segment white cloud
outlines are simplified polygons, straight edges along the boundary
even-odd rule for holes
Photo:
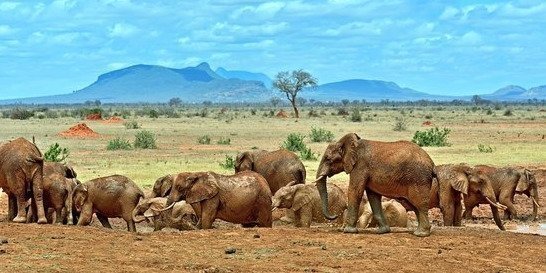
[[[448,20],[453,19],[458,15],[459,15],[460,11],[458,9],[451,6],[447,6],[449,7],[446,7],[440,16],[440,19],[444,20]]]
[[[275,42],[272,40],[267,39],[269,40],[265,40],[257,42],[252,42],[243,44],[243,47],[250,49],[265,49],[270,48],[275,45]]]
[[[8,35],[13,33],[16,31],[13,28],[8,25],[0,25],[0,36]]]
[[[267,2],[261,4],[257,6],[246,6],[236,10],[232,13],[231,18],[234,19],[243,18],[247,16],[255,16],[263,19],[267,19],[272,18],[281,10],[287,5],[282,2]]]
[[[75,43],[78,39],[84,38],[85,34],[77,32],[66,32],[68,33],[63,33],[55,35],[51,38],[50,42],[61,45],[71,45]]]
[[[528,16],[541,14],[545,17],[546,9],[546,3],[542,3],[534,6],[524,7],[519,7],[515,6],[511,3],[509,3],[505,5],[500,9],[501,14],[503,15],[515,17],[524,17]]]
[[[476,45],[481,43],[482,41],[482,37],[481,35],[474,31],[470,31],[461,36],[460,41],[461,44],[466,45]]]
[[[19,2],[15,2],[8,1],[0,3],[0,11],[11,11],[17,8],[20,4]]]
[[[185,45],[189,44],[189,43],[191,39],[189,37],[185,36],[183,37],[181,37],[177,39],[177,43],[180,45]]]
[[[376,21],[371,22],[353,22],[346,24],[340,26],[336,28],[331,28],[324,31],[322,35],[336,37],[342,36],[363,35],[370,34],[374,35],[378,35],[382,33],[382,28],[386,26],[391,24],[392,22],[388,21],[382,22]]]
[[[107,66],[108,71],[121,69],[127,67],[131,65],[131,64],[123,62],[112,62],[114,63],[109,63]]]
[[[124,38],[129,37],[137,33],[139,30],[138,28],[132,25],[123,23],[117,23],[110,27],[109,30],[109,36],[112,37],[119,37]]]

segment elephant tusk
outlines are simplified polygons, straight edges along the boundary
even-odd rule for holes
[[[154,208],[151,209],[157,212],[161,212],[171,209],[176,203],[177,202],[173,202],[172,204],[163,209],[158,210]]]
[[[534,197],[531,197],[534,204],[538,207],[540,207],[539,203],[538,203]]]
[[[508,208],[504,205],[500,204],[501,203],[491,201],[487,196],[486,199],[491,205],[496,207],[497,208],[502,210],[506,210]]]
[[[315,184],[320,182],[324,177],[325,176],[321,176],[317,178],[314,182]]]
[[[278,209],[278,207],[273,207],[271,211],[273,212],[274,211]]]

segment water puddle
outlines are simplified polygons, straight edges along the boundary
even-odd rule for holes
[[[514,226],[516,227],[508,226],[507,229],[509,231],[518,233],[535,234],[545,236],[546,236],[546,223],[541,223],[539,224],[533,224],[529,225],[523,224],[518,224]]]

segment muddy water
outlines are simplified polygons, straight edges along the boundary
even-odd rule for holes
[[[516,229],[509,229],[507,228],[508,231],[520,233],[536,234],[544,236],[546,236],[546,223],[542,223],[538,224],[517,224],[515,228]]]

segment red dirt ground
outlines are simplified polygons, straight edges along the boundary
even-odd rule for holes
[[[80,123],[76,125],[63,132],[59,133],[60,136],[67,137],[72,137],[91,138],[95,138],[100,136],[100,135],[87,126],[85,123]]]
[[[98,120],[102,120],[102,115],[99,113],[95,114],[90,114],[86,116],[86,120],[90,120],[94,121]]]
[[[289,116],[285,111],[281,109],[276,115],[277,118],[288,118]]]
[[[124,121],[125,120],[121,118],[116,116],[113,116],[108,119],[107,119],[102,122],[108,124],[112,124],[123,123]]]

